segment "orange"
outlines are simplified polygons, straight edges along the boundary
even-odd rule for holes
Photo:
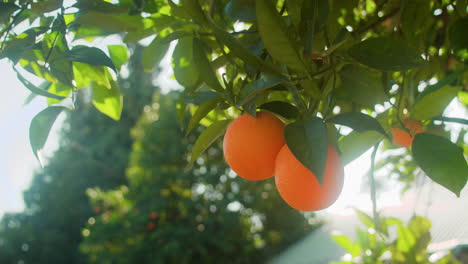
[[[327,158],[326,162],[323,185],[320,185],[314,174],[305,167],[292,153],[286,144],[280,151],[276,159],[275,176],[276,186],[281,196],[286,203],[297,210],[306,211],[315,211],[325,209],[335,202],[342,190],[344,178],[344,169],[339,155],[331,145],[328,146]]]
[[[392,128],[391,132],[392,134],[394,144],[403,147],[407,147],[411,146],[415,135],[423,132],[423,129],[419,121],[415,120],[411,120],[405,119],[403,122],[405,126],[410,132],[410,134],[403,130],[398,128]]]
[[[229,126],[224,137],[223,146],[224,157],[230,168],[242,178],[253,181],[266,179],[273,176],[276,156],[281,148],[285,143],[284,134],[284,129],[285,125],[277,118],[271,114],[266,112],[258,112],[256,118],[248,114],[244,114],[234,120]]]

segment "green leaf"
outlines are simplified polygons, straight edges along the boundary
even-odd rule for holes
[[[76,86],[79,88],[88,87],[91,85],[91,81],[93,81],[110,89],[111,89],[111,84],[105,67],[101,66],[94,66],[86,63],[74,62],[73,65],[73,71],[75,76]]]
[[[13,3],[10,3],[0,2],[0,22],[1,20],[1,19],[6,18],[12,14],[14,12],[19,9],[21,8]]]
[[[218,39],[226,45],[232,53],[232,54],[241,59],[246,63],[254,67],[258,70],[266,70],[272,72],[277,72],[272,66],[262,60],[248,49],[241,44],[237,39],[227,32],[221,29],[215,25],[213,25],[214,33],[217,39]]]
[[[30,9],[32,12],[40,14],[50,12],[55,10],[61,7],[63,3],[63,0],[47,0],[49,1],[35,2],[31,3],[31,7]]]
[[[418,46],[423,43],[423,38],[426,33],[428,28],[432,26],[433,20],[433,16],[431,12],[431,2],[426,0],[412,0],[407,2],[401,13],[401,30],[405,38],[405,39]]]
[[[74,23],[84,26],[94,27],[100,29],[107,31],[111,33],[119,33],[124,32],[141,30],[144,26],[143,21],[140,17],[123,14],[117,14],[93,11],[89,11],[79,16],[75,19]]]
[[[60,106],[50,106],[38,113],[32,120],[30,124],[29,132],[30,144],[33,152],[36,157],[42,165],[43,165],[40,153],[44,146],[46,142],[53,124],[60,113],[67,108]]]
[[[164,41],[164,36],[160,34],[150,43],[150,44],[144,51],[143,53],[142,64],[145,71],[148,72],[152,71],[155,66],[158,66],[166,54],[169,48],[170,44]]]
[[[54,94],[56,94],[60,96],[66,97],[71,93],[72,89],[72,87],[68,85],[58,82],[54,83],[52,83],[48,89],[48,91]],[[63,100],[61,99],[47,98],[47,101],[48,105],[56,104],[61,102]]]
[[[270,0],[256,0],[256,12],[258,28],[265,47],[273,58],[285,65],[299,71],[306,72],[308,68],[303,59],[301,52],[289,35],[288,29],[285,23]]]
[[[199,123],[204,117],[220,103],[223,99],[223,98],[219,96],[208,100],[204,102],[199,106],[198,107],[196,111],[192,117],[189,123],[186,134],[188,135]]]
[[[123,102],[119,87],[115,81],[111,80],[111,87],[110,89],[93,81],[91,87],[92,85],[92,101],[95,108],[104,114],[115,120],[119,120],[122,112],[123,106]]]
[[[116,72],[115,66],[113,62],[103,51],[99,49],[94,47],[89,47],[80,45],[74,47],[69,51],[64,53],[63,55],[66,60],[77,62],[86,63],[91,65],[100,66],[106,66],[110,68]]]
[[[463,73],[468,70],[466,67],[465,67],[453,72],[443,79],[434,84],[429,86],[420,94],[416,100],[416,102],[417,102],[423,99],[426,95],[430,94],[447,85],[450,85],[454,83],[458,78]]]
[[[255,81],[248,84],[242,88],[240,98],[238,105],[239,106],[243,105],[250,101],[254,96],[263,91],[271,88],[280,84],[288,81],[288,79],[281,75],[266,74],[262,74],[259,79],[255,80]]]
[[[388,71],[401,71],[419,67],[425,64],[427,62],[422,59],[420,52],[409,46],[404,41],[386,37],[377,37],[368,39],[354,45],[348,51],[349,55],[357,61],[365,65],[379,70]]]
[[[116,68],[120,70],[121,66],[127,62],[129,58],[128,51],[126,47],[122,45],[109,45],[107,46],[110,57],[116,67]]]
[[[323,120],[317,117],[316,117],[302,121],[297,121],[286,126],[285,131],[285,137],[287,145],[291,151],[300,162],[314,174],[320,184],[323,184],[325,166],[327,157],[328,144],[327,143],[326,128]]]
[[[44,89],[42,89],[34,85],[24,78],[21,74],[17,73],[17,76],[18,78],[26,88],[35,94],[43,96],[50,98],[61,100],[65,98],[65,97],[52,93],[51,93]]]
[[[458,86],[451,86],[447,85],[436,90],[426,95],[419,100],[417,102],[414,107],[414,118],[420,120],[426,120],[439,115],[443,113],[444,110],[448,105],[457,95],[458,91],[462,88]]]
[[[255,21],[256,16],[255,12],[255,0],[230,0],[226,5],[225,9],[224,10],[227,16],[229,16],[232,20],[236,21],[237,20],[251,22]]]
[[[200,5],[199,0],[180,0],[182,6],[190,15],[197,23],[204,25],[208,24],[206,17]]]
[[[365,213],[357,209],[355,209],[355,212],[358,217],[362,223],[366,226],[370,228],[374,228],[375,229],[374,225],[374,221],[372,217],[371,217]]]
[[[381,83],[380,76],[378,73],[357,65],[347,65],[340,71],[339,75],[341,79],[341,86],[335,91],[339,94],[337,96],[341,98],[348,98],[357,103],[369,107],[374,107],[375,104],[384,102],[387,97]]]
[[[126,34],[123,40],[125,43],[136,42],[144,38],[148,37],[152,35],[157,34],[163,30],[167,29],[170,26],[179,23],[177,19],[173,16],[164,15],[158,14],[153,14],[151,17],[151,21],[152,26],[148,27],[135,31],[130,32]]]
[[[426,218],[419,216],[413,216],[408,224],[408,228],[415,236],[417,238],[421,237],[423,234],[430,231],[432,225],[430,220]]]
[[[368,115],[358,112],[347,112],[335,116],[331,118],[327,119],[327,122],[331,122],[336,124],[343,125],[349,127],[358,132],[372,131],[376,131],[384,135],[386,135],[385,131],[378,121],[374,118]]]
[[[193,147],[190,159],[189,166],[191,166],[209,146],[218,138],[223,135],[228,126],[232,120],[223,120],[219,121],[216,121],[202,132],[199,137],[196,141]]]
[[[304,0],[293,0],[291,1],[287,1],[286,3],[289,17],[290,17],[292,23],[297,27],[300,25],[302,14],[302,8]]]
[[[194,64],[193,51],[193,37],[185,37],[180,39],[179,39],[172,56],[174,74],[177,81],[183,86],[187,88],[192,88],[198,82],[199,78],[198,70],[196,69],[196,65]]]
[[[224,89],[219,82],[215,72],[212,67],[207,57],[203,47],[203,43],[199,39],[195,38],[193,40],[193,58],[196,63],[196,69],[201,79],[210,87],[216,91],[223,92]]]
[[[162,41],[169,44],[171,42],[179,39],[185,37],[189,36],[193,36],[193,33],[182,30],[178,30],[170,33],[166,35]]]
[[[362,249],[360,245],[356,243],[353,243],[347,236],[341,235],[332,235],[332,239],[340,246],[344,249],[354,257],[356,257],[360,255],[362,251]]]
[[[468,28],[468,16],[459,19],[450,27],[449,32],[449,37],[451,44],[451,45],[454,50],[456,54],[463,58],[468,58],[468,37],[466,33],[466,29]]]
[[[298,117],[299,115],[299,110],[294,106],[286,102],[280,101],[273,101],[262,104],[259,108],[264,109],[270,111],[288,119],[294,119]]]
[[[445,138],[438,136],[425,133],[421,133],[416,135],[412,145],[413,156],[417,163],[428,176],[429,178],[448,189],[458,196],[468,180],[468,166],[463,154],[463,149]]]
[[[338,146],[342,153],[341,157],[344,165],[345,165],[357,158],[368,150],[375,145],[378,141],[382,139],[382,134],[375,131],[369,131],[361,133],[354,131],[349,134],[345,136],[338,142]]]
[[[399,251],[404,252],[408,252],[412,249],[416,242],[416,239],[410,230],[406,228],[403,225],[399,224],[397,230],[398,237],[397,242],[397,247]]]
[[[468,92],[462,91],[461,90],[458,94],[458,98],[461,104],[462,103],[464,106],[468,106]]]

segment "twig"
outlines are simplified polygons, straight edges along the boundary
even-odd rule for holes
[[[441,116],[437,116],[433,118],[433,120],[437,120],[447,122],[451,122],[458,123],[466,125],[468,125],[468,121],[467,119],[459,118],[447,117]]]
[[[374,147],[371,157],[371,166],[369,174],[370,190],[370,194],[372,202],[372,210],[373,214],[374,226],[376,231],[380,230],[379,224],[379,220],[377,212],[376,190],[375,180],[374,175],[375,171],[375,159],[377,151],[381,141],[379,141]]]
[[[372,29],[387,19],[397,14],[400,10],[400,8],[399,7],[390,11],[390,12],[364,27],[358,29],[351,34],[354,36],[356,36],[366,32]]]
[[[25,11],[27,6],[29,3],[29,1],[27,1],[21,8],[19,12],[14,16],[11,22],[1,33],[0,31],[0,37],[4,35],[5,33],[5,36],[0,48],[0,50],[3,50],[6,40],[7,36],[8,38],[9,33],[13,27],[13,26],[20,15]]]

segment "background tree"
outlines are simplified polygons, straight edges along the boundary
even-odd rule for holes
[[[86,238],[81,248],[89,257],[90,263],[241,263],[258,261],[264,262],[314,228],[302,214],[290,208],[279,198],[271,180],[255,184],[234,176],[223,160],[221,146],[217,144],[209,149],[190,170],[184,169],[187,164],[187,152],[196,136],[185,137],[181,125],[177,121],[176,103],[183,94],[171,93],[167,95],[156,95],[153,103],[145,107],[145,112],[133,132],[135,141],[129,167],[127,171],[129,185],[105,193],[99,189],[91,189],[87,191],[93,202],[93,207],[102,212],[100,215],[89,219],[87,228],[83,232]]]
[[[129,66],[130,72],[129,78],[121,81],[126,104],[121,121],[117,123],[104,115],[98,114],[87,101],[85,92],[77,94],[76,109],[68,114],[61,131],[59,147],[47,163],[43,169],[39,169],[34,176],[30,188],[24,192],[25,212],[4,215],[0,225],[0,263],[84,263],[84,257],[79,251],[79,245],[82,239],[81,231],[89,217],[98,213],[90,206],[86,193],[86,188],[98,186],[104,190],[116,187],[125,183],[125,173],[132,142],[130,135],[130,130],[136,122],[144,106],[149,102],[154,89],[150,82],[149,74],[144,73],[141,69],[141,48],[137,48]]]

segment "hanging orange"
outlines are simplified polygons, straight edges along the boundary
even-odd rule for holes
[[[407,147],[411,146],[415,135],[423,132],[423,129],[419,121],[415,120],[404,119],[403,122],[405,126],[410,132],[410,134],[407,132],[401,129],[397,128],[392,128],[391,132],[392,134],[394,144],[403,147]]]
[[[271,114],[266,112],[258,112],[255,118],[248,114],[244,114],[234,120],[229,126],[224,137],[223,146],[224,157],[230,168],[242,178],[253,181],[266,179],[272,177],[274,173],[275,161],[278,152],[285,143],[284,134],[284,129],[285,125],[277,118]]]
[[[297,210],[306,211],[315,211],[325,209],[335,202],[342,190],[344,178],[344,169],[339,155],[331,145],[328,146],[327,159],[324,174],[324,180],[323,185],[320,185],[314,174],[310,171],[296,158],[287,145],[284,145],[280,151],[276,159],[275,176],[276,186],[281,196],[286,203]]]

